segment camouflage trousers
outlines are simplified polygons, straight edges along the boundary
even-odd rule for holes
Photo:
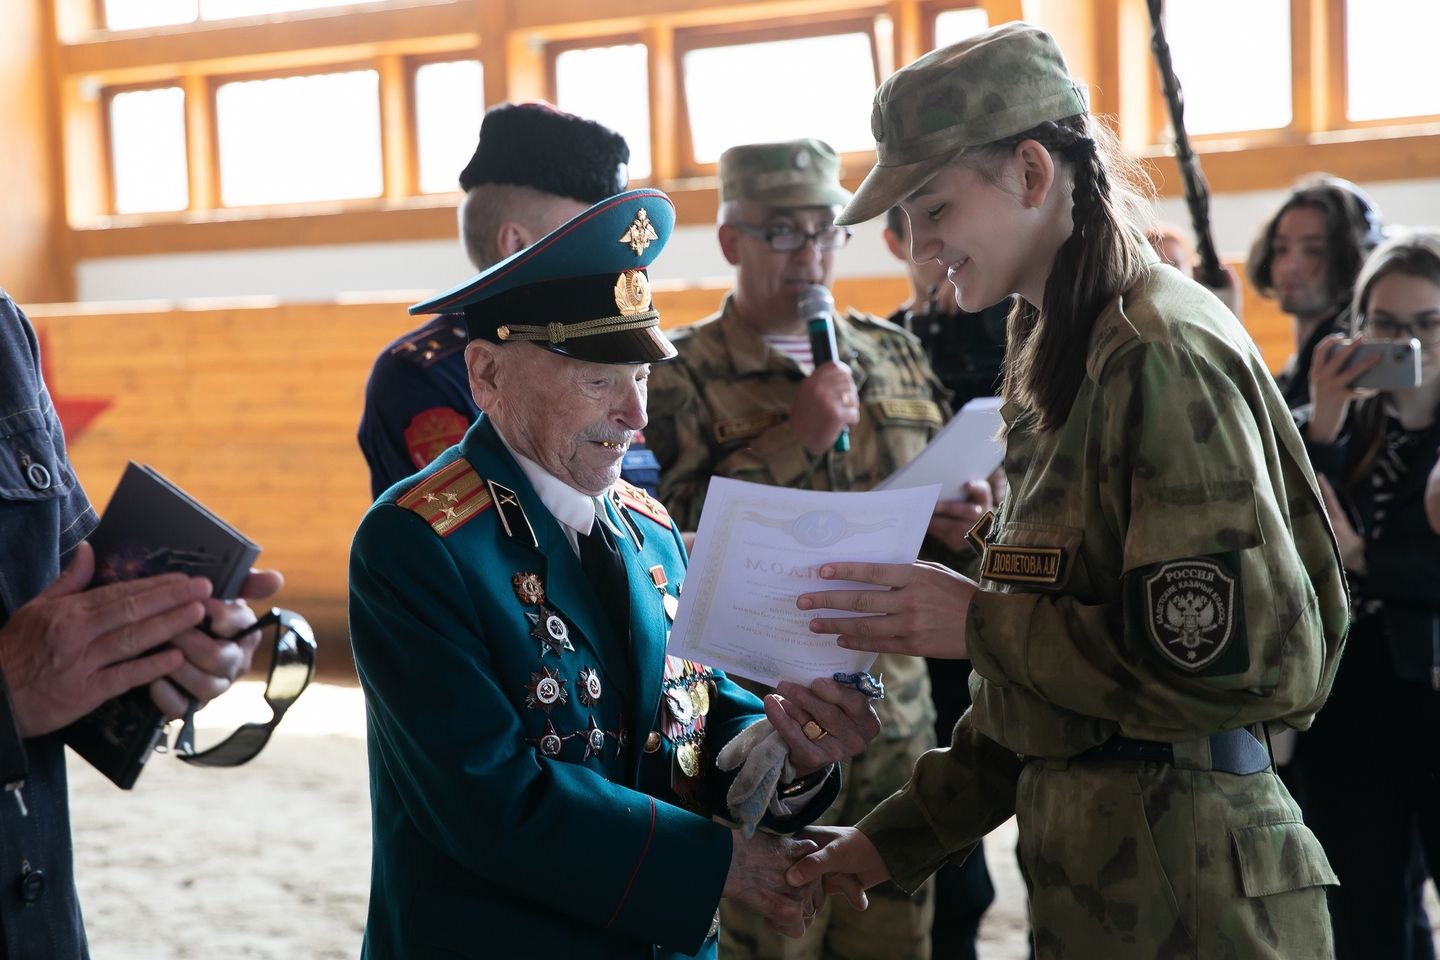
[[[861,913],[853,910],[843,896],[831,896],[822,904],[803,938],[791,939],[768,929],[761,917],[722,899],[719,958],[726,960],[930,960],[930,935],[934,911],[932,878],[910,898],[888,882],[868,891],[869,907]],[[928,725],[909,738],[873,741],[865,752],[842,765],[843,789],[828,811],[815,822],[824,825],[852,825],[908,781],[916,759],[935,744],[933,731]]]
[[[1334,956],[1325,887],[1337,882],[1318,841],[1302,820],[1299,809],[1273,771],[1243,776],[1155,763],[1072,763],[1032,759],[1021,772],[1016,798],[1020,864],[1029,889],[1036,960],[1156,958],[1264,960],[1328,960]]]

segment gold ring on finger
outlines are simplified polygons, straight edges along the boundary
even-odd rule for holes
[[[812,742],[818,742],[829,735],[829,731],[812,719],[802,725],[802,731],[807,738]]]

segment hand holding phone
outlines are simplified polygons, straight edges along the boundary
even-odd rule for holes
[[[1360,369],[1359,373],[1347,384],[1352,388],[1383,390],[1409,389],[1418,386],[1421,380],[1420,347],[1418,340],[1412,338],[1407,340],[1367,340],[1356,343],[1341,370]]]

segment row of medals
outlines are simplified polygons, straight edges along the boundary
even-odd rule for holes
[[[691,661],[667,657],[663,696],[666,713],[665,735],[675,746],[676,765],[684,777],[693,781],[701,772],[706,717],[710,708],[713,685],[708,669]],[[553,708],[567,701],[566,680],[542,663],[540,673],[532,673],[526,696],[526,707],[543,710],[548,717],[541,736],[525,739],[547,756],[558,756],[565,741],[578,737],[585,743],[584,760],[601,754],[607,736],[615,739],[623,750],[629,736],[622,723],[619,732],[603,731],[591,716],[588,729],[561,736],[548,718]],[[511,577],[516,597],[523,605],[536,607],[525,614],[532,624],[531,636],[540,642],[540,659],[551,653],[559,659],[564,651],[574,651],[564,619],[546,605],[542,581],[536,573],[518,572]],[[580,671],[577,687],[582,705],[593,706],[601,698],[601,684],[597,670],[587,666]],[[678,605],[677,598],[666,590],[667,580],[662,566],[654,566],[649,573],[659,594],[668,620],[673,621]],[[651,731],[643,748],[648,755],[657,752],[662,744],[659,731]]]

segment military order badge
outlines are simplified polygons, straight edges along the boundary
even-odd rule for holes
[[[540,642],[540,655],[542,659],[546,653],[554,653],[558,658],[564,651],[571,651],[575,649],[570,639],[568,626],[560,615],[543,604],[537,604],[538,612],[527,611],[525,615],[532,625],[531,636]]]
[[[1159,564],[1142,577],[1142,594],[1146,633],[1165,661],[1188,672],[1199,673],[1209,667],[1228,650],[1241,630],[1239,610],[1240,599],[1239,577],[1213,558],[1192,558]]]
[[[542,665],[541,673],[532,673],[530,682],[527,686],[526,707],[541,709],[548,715],[556,705],[564,705],[568,696],[565,687],[566,681]]]

